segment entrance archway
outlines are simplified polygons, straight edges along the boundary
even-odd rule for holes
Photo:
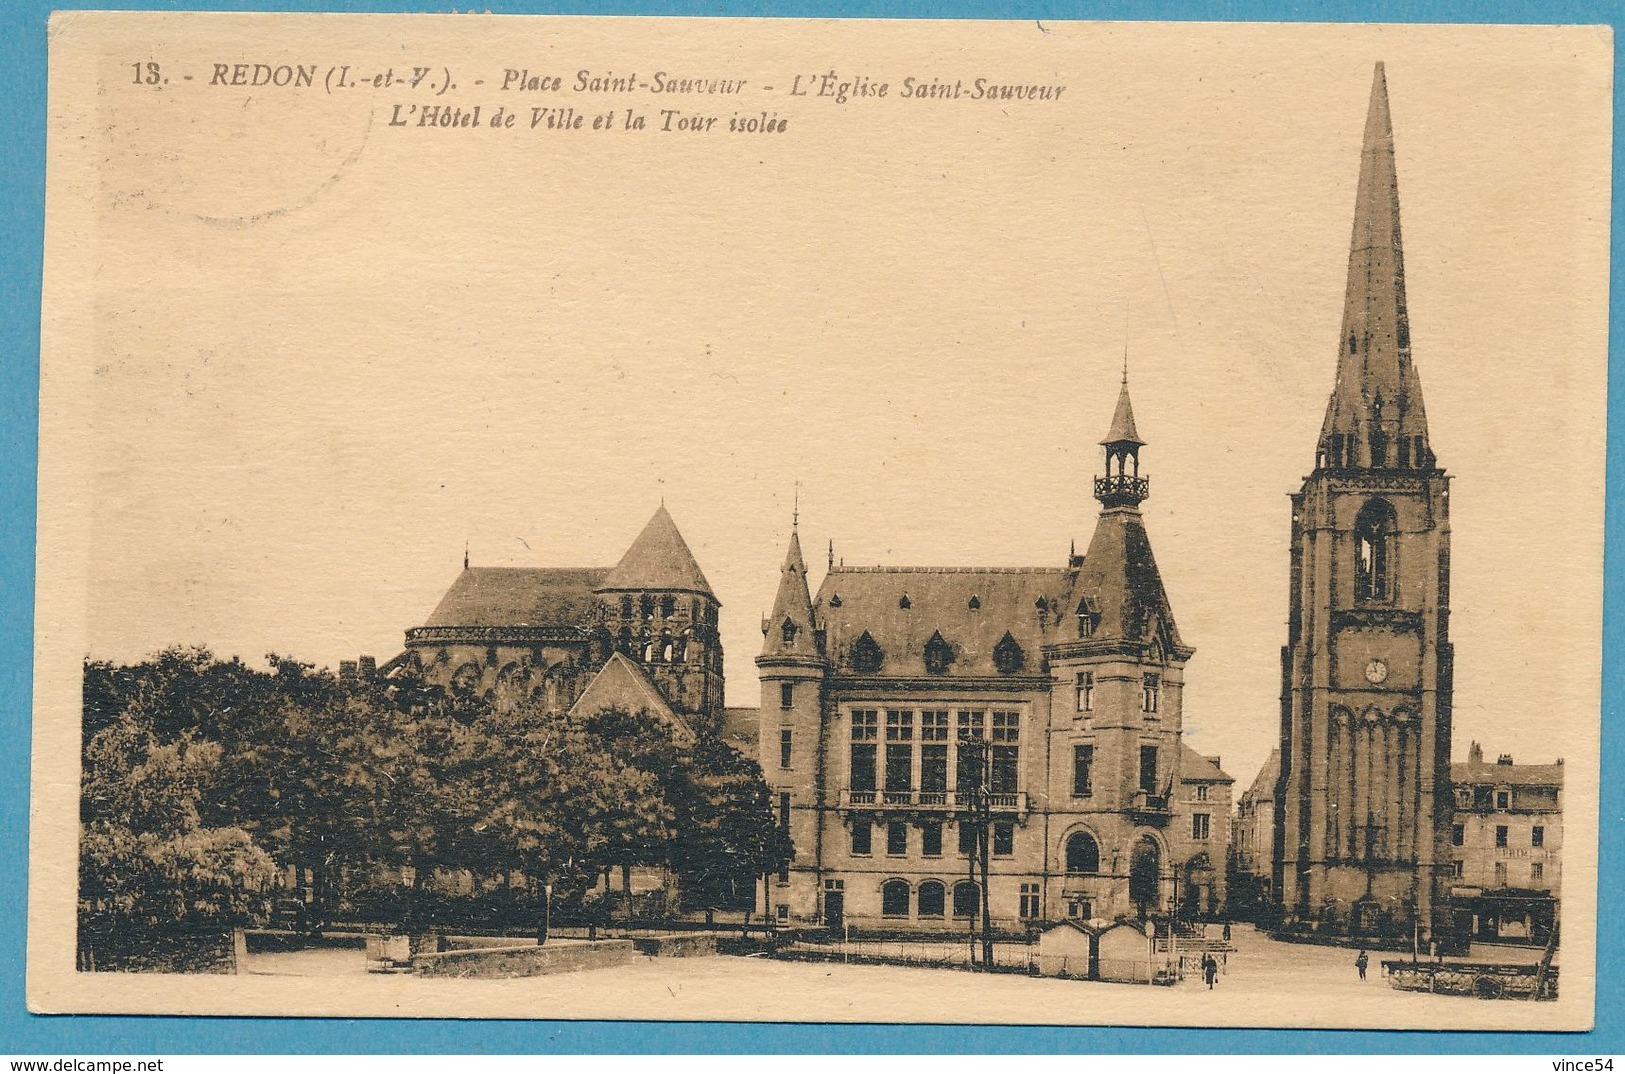
[[[1135,844],[1130,855],[1129,896],[1140,917],[1144,918],[1160,908],[1161,851],[1156,841],[1149,836],[1142,836]]]

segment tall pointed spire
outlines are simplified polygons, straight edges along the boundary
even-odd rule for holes
[[[1317,467],[1336,469],[1421,469],[1434,467],[1418,378],[1411,359],[1394,146],[1384,67],[1379,61],[1375,70],[1365,129],[1355,209],[1337,371],[1320,438]]]
[[[763,622],[764,640],[762,657],[799,656],[816,657],[817,646],[814,634],[815,621],[805,563],[797,530],[794,523],[772,611]]]

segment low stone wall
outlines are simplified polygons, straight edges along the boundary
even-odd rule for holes
[[[717,936],[712,933],[680,933],[659,936],[635,938],[634,942],[639,953],[657,957],[703,957],[717,954]]]
[[[634,960],[638,953],[632,940],[606,940],[593,943],[575,943],[541,946],[534,943],[496,947],[475,947],[414,955],[412,968],[419,976],[465,978],[505,978],[535,976],[574,972],[626,964]]]

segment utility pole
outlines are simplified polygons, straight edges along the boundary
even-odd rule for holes
[[[978,799],[978,835],[981,882],[979,901],[982,921],[982,942],[984,970],[992,972],[994,961],[989,892],[989,858],[991,830],[990,769],[991,752],[984,742],[982,746],[983,762]]]
[[[990,780],[991,753],[986,742],[980,738],[968,740],[962,744],[961,764],[971,764],[975,781],[962,781],[962,786],[968,783],[972,799],[966,820],[973,825],[974,842],[968,855],[970,879],[978,894],[978,910],[970,915],[971,962],[974,966],[977,960],[976,919],[979,913],[981,938],[980,949],[981,967],[991,971],[994,959],[989,898],[989,882],[991,819],[991,803]]]

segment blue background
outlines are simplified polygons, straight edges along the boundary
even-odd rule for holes
[[[1604,630],[1603,735],[1597,1029],[1589,1034],[1537,1034],[891,1026],[825,1026],[574,1022],[207,1019],[156,1017],[33,1016],[25,1012],[24,985],[38,395],[39,309],[42,258],[46,108],[46,3],[8,1],[0,12],[0,126],[8,136],[0,153],[0,253],[8,270],[0,274],[0,624],[0,846],[0,1054],[387,1052],[934,1052],[1411,1053],[1516,1052],[1574,1056],[1625,1052],[1625,942],[1625,902],[1608,896],[1625,886],[1625,740],[1611,723],[1622,699],[1620,640],[1625,637],[1619,571],[1622,499],[1619,471],[1625,439],[1614,421],[1609,430]],[[479,8],[501,14],[526,13],[1131,20],[1609,23],[1619,32],[1625,5],[1608,3],[1294,2],[1035,3],[1018,0],[957,0],[935,4],[895,0],[665,0],[640,3],[476,1]],[[1613,182],[1609,410],[1625,399],[1625,377],[1613,361],[1621,352],[1621,173],[1616,166]],[[257,3],[201,3],[216,10],[336,10],[337,5],[261,0]],[[344,10],[445,12],[448,6],[395,1],[342,5]],[[82,7],[180,9],[199,5],[106,1]],[[1620,150],[1621,79],[1616,44],[1614,153]]]

